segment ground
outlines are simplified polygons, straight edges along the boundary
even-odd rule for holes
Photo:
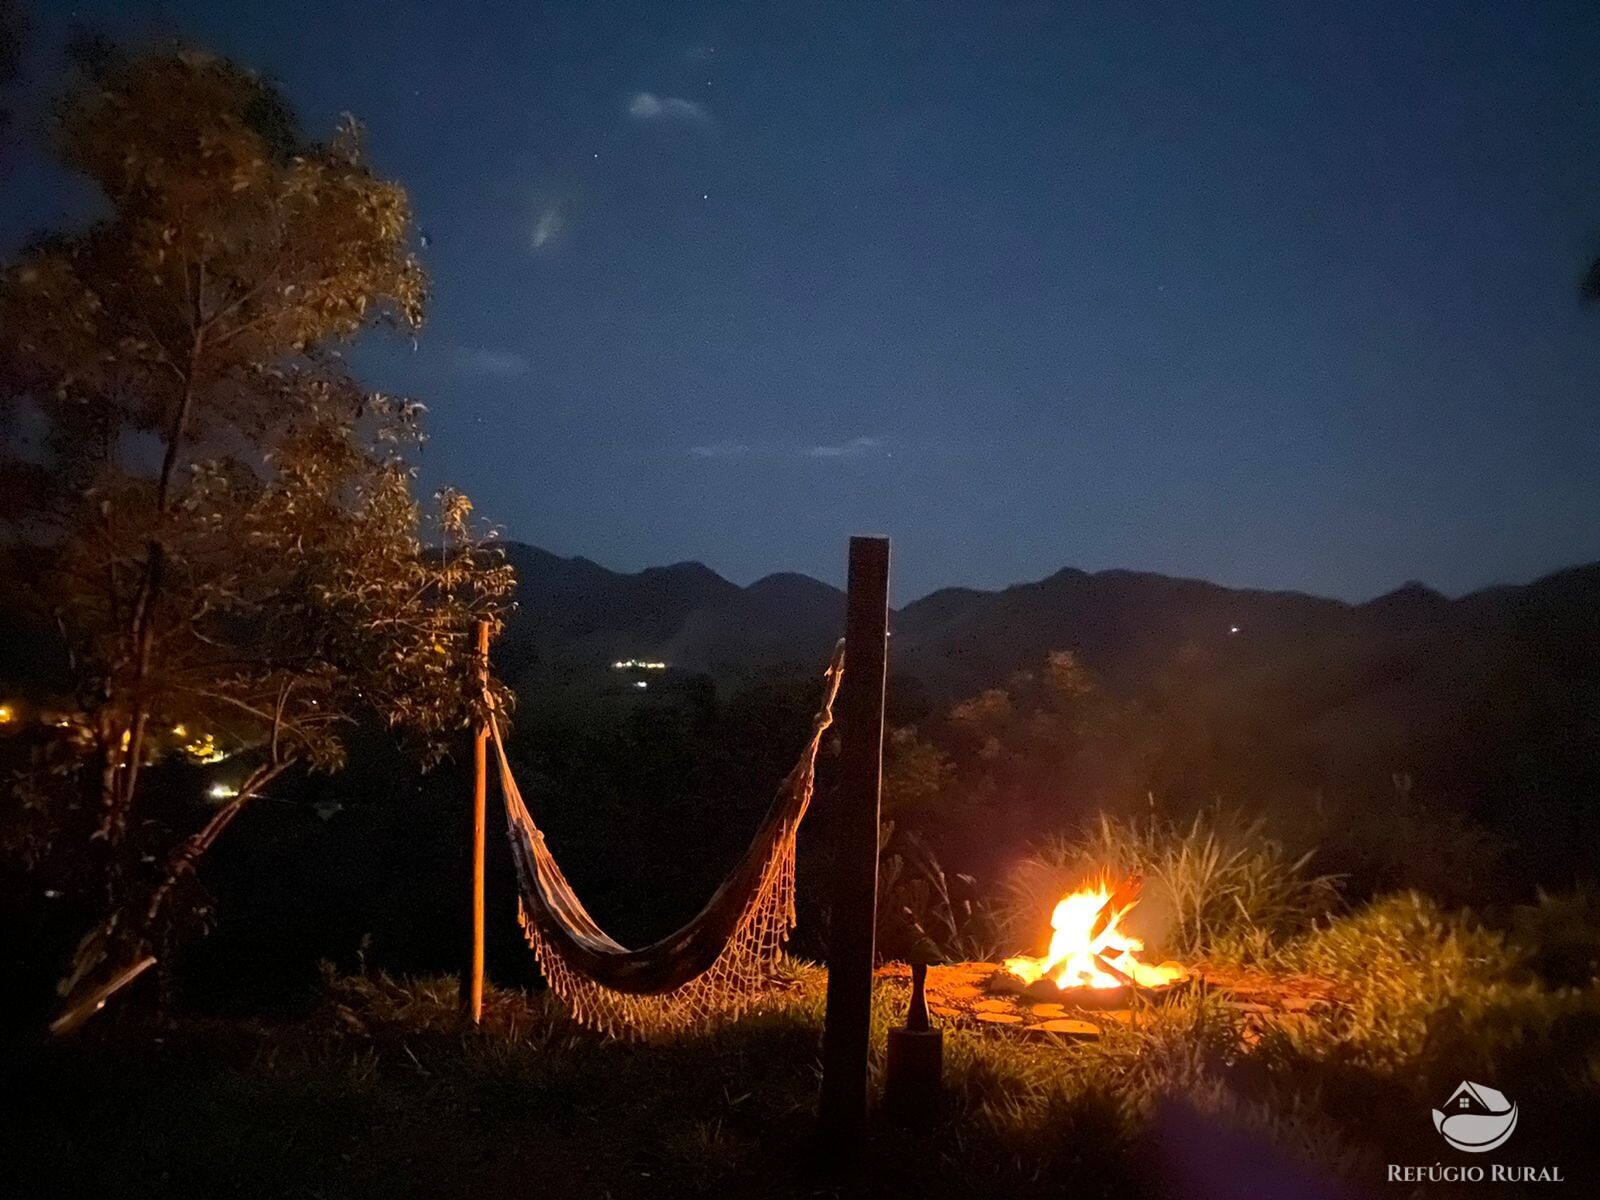
[[[1115,1004],[1102,1001],[1085,1005],[1035,1000],[995,990],[989,982],[1002,969],[999,963],[979,961],[930,966],[926,983],[926,996],[931,1015],[946,1029],[986,1029],[1000,1036],[1008,1032],[1035,1039],[1050,1036],[1098,1041],[1110,1024],[1137,1028],[1160,1019],[1159,1006],[1169,1000],[1191,997],[1196,990],[1214,994],[1222,1004],[1239,1014],[1242,1040],[1249,1045],[1271,1030],[1304,1024],[1342,1005],[1335,981],[1302,973],[1246,969],[1222,964],[1194,964],[1168,996],[1153,992]],[[911,970],[904,964],[888,964],[879,971],[879,978],[907,988]]]
[[[1280,979],[1277,1000],[1241,1000],[1219,987],[1193,989],[1126,1022],[1108,1018],[1097,1038],[1018,1037],[1015,1030],[948,1020],[944,1112],[933,1131],[913,1133],[876,1120],[860,1163],[833,1167],[813,1128],[824,977],[802,964],[763,1010],[717,1032],[657,1045],[625,1045],[580,1031],[542,996],[491,989],[483,1028],[462,1028],[453,979],[329,978],[313,1005],[292,1019],[166,1019],[113,1010],[68,1042],[34,1042],[9,1055],[8,1090],[25,1101],[0,1144],[0,1195],[26,1197],[385,1197],[910,1196],[1323,1197],[1419,1194],[1384,1182],[1387,1162],[1435,1164],[1451,1153],[1438,1139],[1429,1113],[1465,1075],[1502,1089],[1522,1106],[1514,1160],[1562,1164],[1569,1180],[1600,1177],[1577,1114],[1595,1113],[1595,1009],[1588,991],[1547,998],[1497,980],[1471,982],[1484,956],[1459,954],[1454,932],[1428,943],[1409,908],[1340,931],[1336,949],[1368,962],[1370,945],[1393,946],[1399,957],[1337,980],[1338,997],[1296,1011],[1281,1001],[1308,993],[1304,976],[1331,980],[1334,969],[1236,968],[1236,981]],[[1464,1055],[1452,1032],[1506,1027],[1515,1013],[1515,1044],[1491,1061]],[[908,981],[894,969],[877,981],[875,1045],[905,1006]],[[1409,1009],[1382,998],[1381,987],[1419,998]],[[1526,1194],[1561,1195],[1562,1188],[1544,1183]]]

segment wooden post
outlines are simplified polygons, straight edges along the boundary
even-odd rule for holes
[[[855,537],[850,540],[845,662],[837,722],[842,741],[840,809],[837,822],[828,951],[827,1003],[823,1043],[822,1126],[829,1150],[849,1156],[859,1145],[865,1130],[875,927],[884,700],[887,652],[889,542],[887,538]]]
[[[932,1026],[926,1001],[926,977],[928,966],[914,951],[912,958],[912,994],[904,1026],[890,1028],[887,1035],[883,1105],[885,1113],[893,1119],[924,1132],[931,1129],[937,1117],[941,1096],[942,1074],[942,1031]]]
[[[473,843],[472,854],[472,938],[469,973],[465,995],[467,1012],[474,1026],[481,1022],[485,960],[485,895],[487,760],[489,732],[486,719],[479,721],[474,738]],[[476,631],[475,675],[480,687],[487,687],[489,663],[489,621],[479,620]]]

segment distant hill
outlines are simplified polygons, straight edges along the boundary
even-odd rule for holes
[[[1441,649],[1462,639],[1537,625],[1542,607],[1571,608],[1573,595],[1600,603],[1599,563],[1555,573],[1530,585],[1493,587],[1455,600],[1415,582],[1360,605],[1293,592],[1235,589],[1197,580],[1123,570],[1089,573],[1068,567],[1047,578],[994,591],[959,588],[939,590],[892,613],[893,663],[942,698],[957,698],[1002,682],[1012,672],[1037,664],[1052,650],[1071,649],[1115,691],[1134,691],[1179,657],[1219,653],[1234,670],[1276,653],[1297,658],[1315,649],[1367,659],[1406,649]],[[805,664],[822,659],[843,628],[844,596],[839,589],[803,575],[781,572],[741,588],[700,563],[683,563],[632,573],[613,572],[585,558],[565,558],[513,542],[506,549],[519,577],[518,606],[502,645],[508,654],[571,667],[598,666],[620,657],[663,658],[684,669],[732,678],[780,664]]]
[[[629,574],[613,572],[583,557],[563,558],[526,544],[510,543],[504,549],[518,576],[517,610],[496,651],[497,664],[512,679],[536,666],[565,670],[599,669],[619,657],[658,657],[696,613],[715,610],[743,595],[743,590],[700,563],[682,563]]]
[[[1324,778],[1328,769],[1386,779],[1389,771],[1416,771],[1434,786],[1510,804],[1543,777],[1600,791],[1600,563],[1561,571],[1528,585],[1495,587],[1452,600],[1415,582],[1363,604],[1121,570],[1089,573],[1074,569],[996,591],[945,588],[893,613],[892,669],[917,680],[937,704],[963,698],[1040,663],[1051,650],[1073,650],[1113,695],[1144,704],[1182,702],[1218,738],[1302,763],[1306,778]],[[538,667],[572,675],[601,670],[614,658],[654,657],[733,685],[777,665],[811,668],[822,662],[843,626],[844,596],[838,589],[801,575],[773,575],[741,589],[701,564],[687,563],[630,574],[512,544],[521,603],[496,654],[511,676]]]
[[[898,720],[912,720],[1039,667],[1052,650],[1074,651],[1119,708],[1118,743],[1105,752],[1145,789],[1196,803],[1219,797],[1272,804],[1293,816],[1335,799],[1379,840],[1400,794],[1445,804],[1538,858],[1526,878],[1560,879],[1563,864],[1599,871],[1600,801],[1600,563],[1561,570],[1527,585],[1493,587],[1453,599],[1414,582],[1359,605],[1297,593],[1241,589],[1149,573],[1069,569],[999,590],[944,588],[892,613],[891,696]],[[518,576],[517,608],[494,648],[495,668],[515,689],[578,722],[614,720],[609,697],[648,707],[706,694],[697,675],[709,676],[725,698],[752,683],[809,675],[819,670],[843,627],[845,598],[839,589],[799,574],[774,574],[743,588],[696,562],[626,573],[512,542],[505,547]],[[50,630],[0,630],[0,697],[57,692],[67,685],[64,651]],[[664,660],[675,669],[647,681],[610,670],[616,659]]]
[[[1115,691],[1137,690],[1150,673],[1188,648],[1210,646],[1221,648],[1306,637],[1337,625],[1350,609],[1342,603],[1293,593],[1237,590],[1203,582],[1121,570],[1090,573],[1068,568],[1035,583],[1018,584],[997,592],[941,591],[905,607],[896,617],[896,646],[904,665],[939,695],[961,695],[1004,680],[1012,672],[1039,663],[1051,650],[1071,649]]]

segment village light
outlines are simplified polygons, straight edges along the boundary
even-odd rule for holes
[[[230,755],[217,746],[214,736],[208,733],[199,736],[185,743],[181,748],[184,754],[194,761],[203,764],[212,764],[226,759]]]
[[[209,794],[212,799],[221,800],[233,798],[239,794],[237,786],[219,782],[210,786]]]
[[[13,722],[16,718],[16,713],[14,708],[8,704],[0,704],[0,725],[4,725]]]

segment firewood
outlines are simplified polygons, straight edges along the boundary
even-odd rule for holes
[[[1111,923],[1136,905],[1141,895],[1144,882],[1141,875],[1135,874],[1129,876],[1112,891],[1098,913],[1090,929],[1089,935],[1091,942],[1099,937]]]
[[[1120,983],[1130,987],[1138,987],[1136,980],[1113,964],[1104,956],[1097,952],[1093,956],[1097,966],[1108,974],[1118,979]]]

